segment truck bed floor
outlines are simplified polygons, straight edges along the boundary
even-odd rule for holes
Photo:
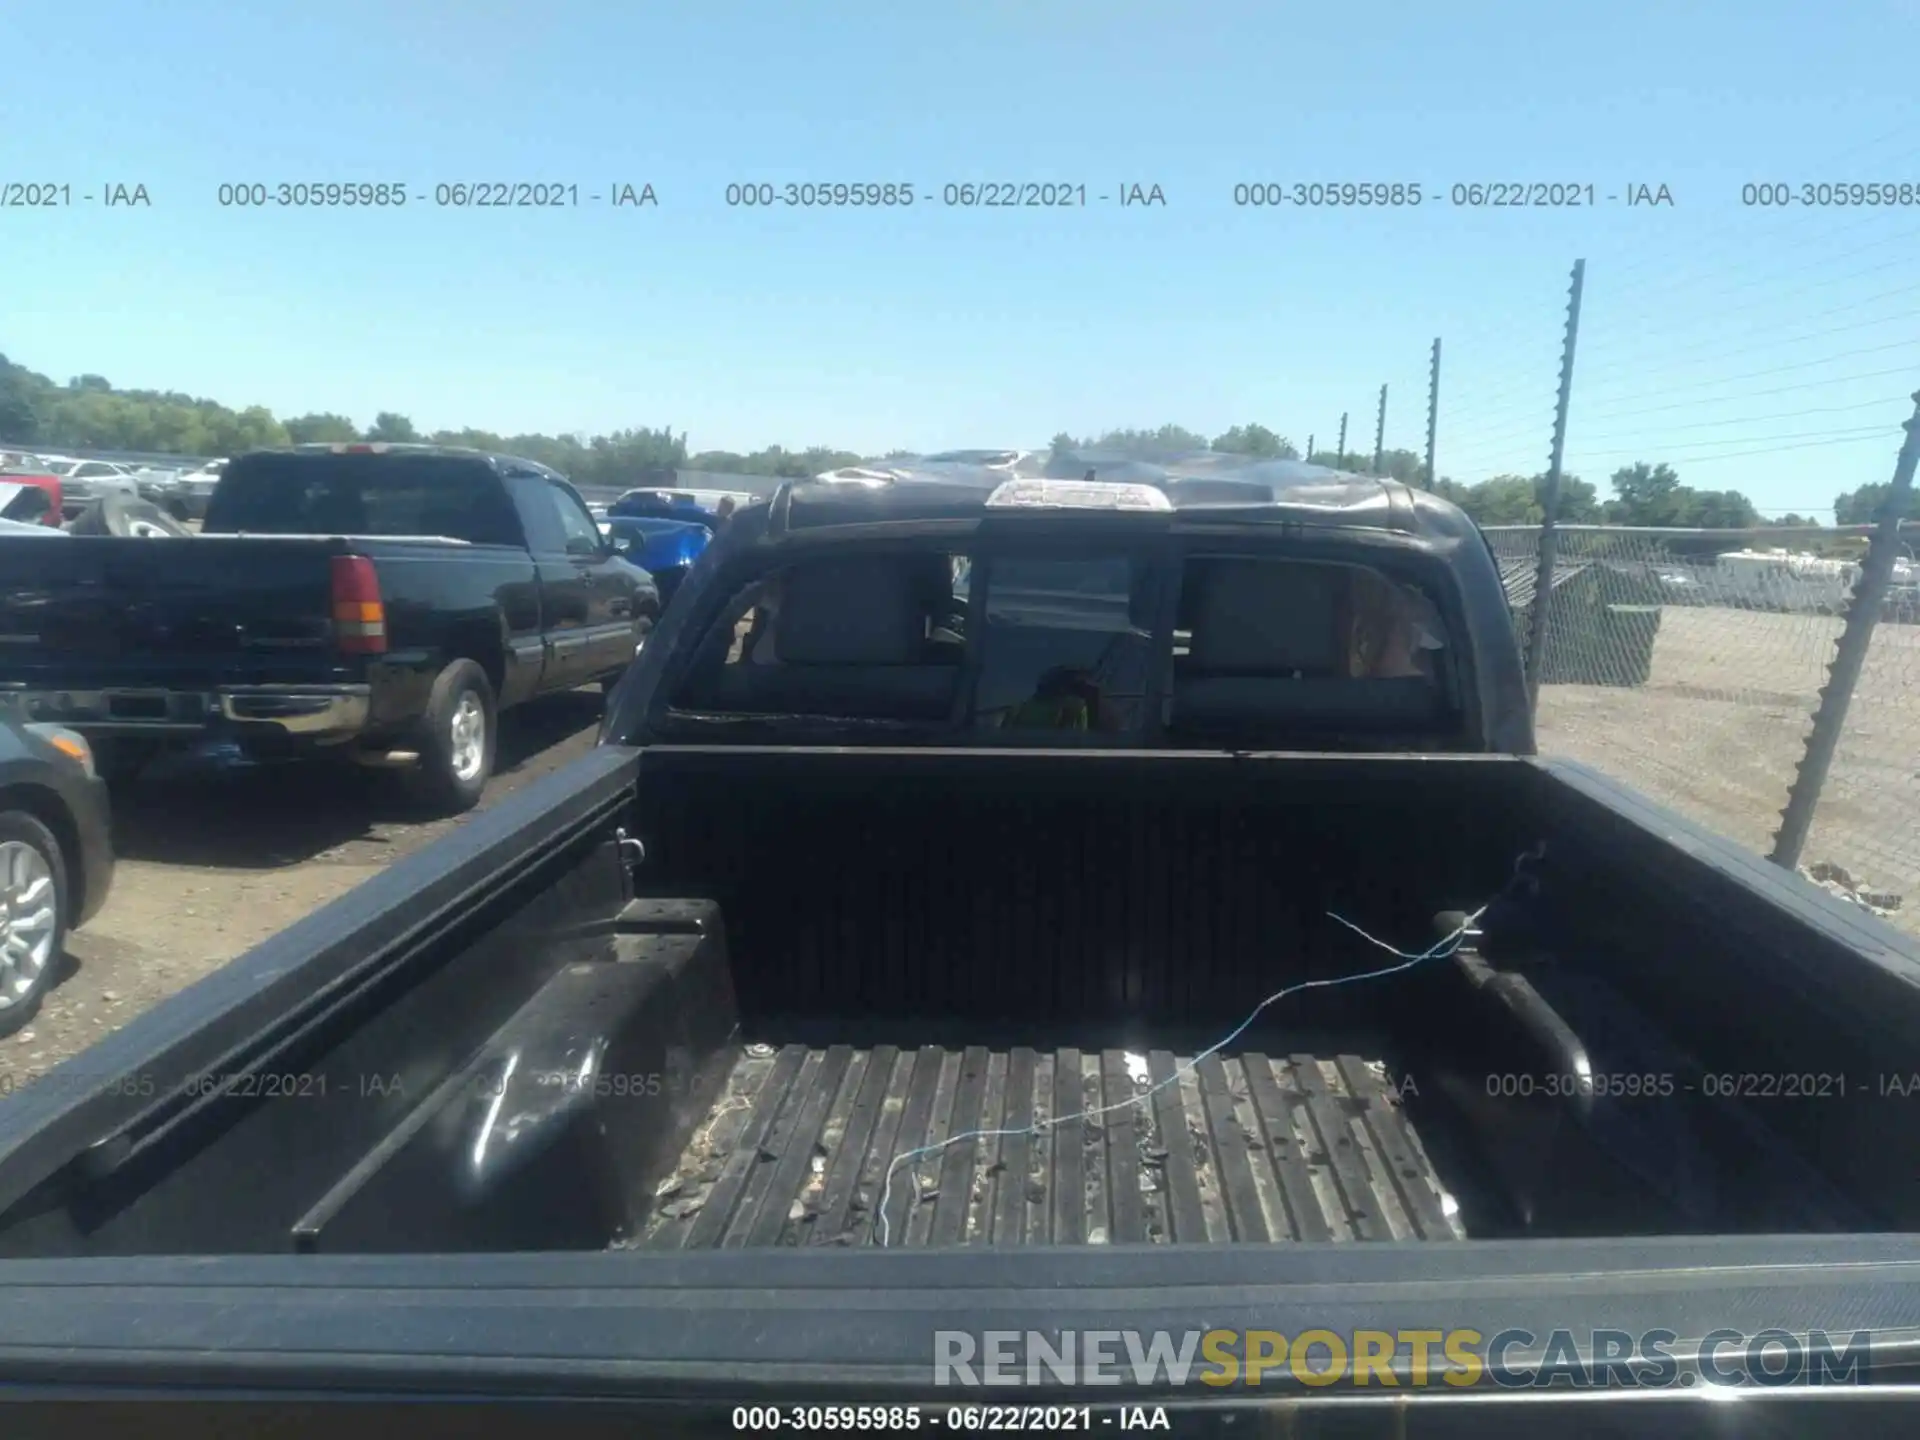
[[[892,1246],[1331,1241],[1466,1238],[1457,1213],[1385,1078],[1384,1065],[1354,1056],[1212,1056],[1193,1064],[1166,1051],[810,1047],[747,1046],[711,1112],[659,1189],[643,1230],[623,1245],[685,1249],[881,1243],[880,1209],[891,1167],[884,1242]],[[954,1136],[967,1137],[909,1160],[901,1157]]]

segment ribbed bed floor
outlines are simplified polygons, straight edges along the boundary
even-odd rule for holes
[[[896,1167],[886,1210],[890,1246],[1331,1241],[1466,1238],[1456,1212],[1376,1061],[1248,1053],[1189,1062],[1166,1052],[1005,1049],[749,1047],[738,1060],[715,1108],[661,1187],[643,1233],[625,1243],[644,1248],[880,1244],[878,1214],[889,1164],[909,1151],[975,1130],[1027,1132],[966,1138]],[[1118,1105],[1087,1119],[1052,1120]]]

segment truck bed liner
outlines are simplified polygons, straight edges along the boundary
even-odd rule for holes
[[[903,1246],[1464,1239],[1458,1213],[1393,1093],[1383,1064],[1354,1056],[1218,1055],[1193,1063],[1167,1051],[810,1047],[746,1046],[708,1117],[660,1187],[642,1231],[622,1244],[687,1249],[880,1243],[878,1212],[892,1165],[886,1243]],[[968,1137],[909,1161],[899,1157],[957,1135]]]

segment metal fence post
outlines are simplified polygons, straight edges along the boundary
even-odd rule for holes
[[[1584,259],[1578,259],[1573,268],[1549,469],[1547,473],[1531,624],[1526,653],[1525,675],[1531,714],[1537,718],[1539,679],[1552,598],[1557,539],[1556,526],[1568,413],[1584,278]]]
[[[1384,423],[1387,402],[1388,386],[1384,383],[1380,389],[1378,404],[1375,447],[1371,469],[1373,474],[1379,475],[1383,453]]]
[[[1340,423],[1338,455],[1335,468],[1345,470],[1346,451],[1345,447],[1346,443],[1348,420],[1348,414],[1343,412]]]
[[[1915,413],[1905,424],[1906,438],[1897,460],[1890,491],[1878,516],[1836,647],[1836,651],[1769,859],[1784,868],[1797,868],[1810,829],[1812,818],[1834,757],[1847,714],[1887,592],[1900,545],[1900,530],[1920,459],[1920,392],[1914,393]]]
[[[1437,336],[1432,343],[1425,469],[1425,489],[1432,491],[1436,482],[1435,456],[1437,427],[1437,413],[1441,358],[1441,339]]]

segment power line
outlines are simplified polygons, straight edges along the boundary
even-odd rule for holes
[[[1899,425],[1879,425],[1875,426],[1858,426],[1820,431],[1790,432],[1785,434],[1742,437],[1742,443],[1748,441],[1762,443],[1785,441],[1862,438],[1899,432]],[[1684,452],[1703,449],[1711,451],[1730,442],[1723,439],[1675,444],[1661,444],[1655,447],[1643,443],[1622,450],[1596,451],[1582,447],[1580,453],[1588,457],[1603,459],[1657,448],[1663,453]]]
[[[1703,243],[1704,237],[1696,231],[1684,239],[1626,255],[1621,264],[1611,265],[1602,257],[1602,275],[1613,284],[1640,274],[1657,263],[1668,263],[1683,256],[1710,253],[1710,261],[1668,277],[1667,285],[1645,293],[1650,294],[1728,274],[1727,243]],[[1846,224],[1833,226],[1827,213],[1796,208],[1789,210],[1744,210],[1740,241],[1752,254],[1763,244],[1775,247],[1784,239],[1777,228],[1761,231],[1750,222],[1762,215],[1805,222],[1801,235],[1819,234],[1826,242],[1884,222],[1889,217],[1885,211],[1871,211]],[[1508,317],[1484,316],[1470,325],[1444,324],[1439,328],[1451,347],[1501,330],[1516,322]],[[1808,168],[1829,170],[1912,132],[1912,124],[1904,124]],[[1920,154],[1920,149],[1913,149],[1872,162],[1877,165],[1897,165]],[[1784,238],[1789,241],[1802,236],[1790,234]]]
[[[1707,293],[1698,298],[1708,300],[1716,299],[1805,272],[1804,256],[1794,267],[1746,279],[1735,285]],[[1825,257],[1827,264],[1849,259],[1893,242],[1920,237],[1920,228],[1886,236],[1836,256]],[[1639,292],[1642,298],[1661,297],[1682,285],[1680,281],[1670,285]]]
[[[1741,205],[1743,239],[1755,235],[1753,221],[1762,218],[1786,220],[1805,220],[1808,230],[1819,224],[1823,233],[1831,237],[1855,232],[1885,218],[1888,211],[1870,207],[1850,224],[1834,227],[1830,223],[1831,212],[1797,207],[1783,209]],[[1628,262],[1614,271],[1617,279],[1641,272],[1657,261],[1670,259],[1684,251],[1698,252],[1701,248],[1699,234],[1681,241],[1669,244],[1658,250],[1630,256]],[[1905,126],[1867,145],[1836,158],[1818,163],[1814,168],[1829,169],[1838,166],[1851,157],[1907,131]],[[1891,157],[1874,161],[1875,165],[1900,166],[1920,155],[1920,148],[1913,148]],[[1717,259],[1713,267],[1716,272],[1724,268],[1724,247],[1713,246]]]
[[[1588,421],[1630,418],[1680,409],[1694,409],[1704,404],[1731,403],[1736,401],[1822,388],[1859,381],[1913,373],[1913,367],[1909,365],[1820,380],[1808,381],[1749,392],[1739,396],[1731,396],[1718,400],[1688,400],[1653,406],[1622,410],[1608,410],[1595,413],[1583,413],[1583,420]]]
[[[1658,405],[1581,414],[1583,423],[1632,418],[1681,410],[1697,410],[1704,406],[1735,403],[1782,394],[1791,394],[1871,379],[1912,375],[1913,366],[1898,366],[1877,371],[1767,388],[1725,397],[1683,400]],[[1480,430],[1477,443],[1463,448],[1468,456],[1485,452],[1493,447],[1532,439],[1533,429]],[[1831,407],[1837,411],[1851,407]]]
[[[1846,282],[1859,279],[1913,263],[1912,255],[1901,255],[1883,263],[1828,277],[1794,289],[1776,292],[1772,301],[1791,299]],[[1838,314],[1889,298],[1911,293],[1918,287],[1904,286],[1840,306],[1834,306],[1814,312],[1815,316]],[[1761,310],[1760,305],[1748,303],[1713,311],[1707,318],[1716,322]],[[1609,322],[1624,329],[1637,326],[1646,316],[1608,316]],[[1617,349],[1625,336],[1608,335],[1606,344],[1595,348],[1603,353]],[[1758,327],[1762,334],[1767,327]],[[1779,323],[1795,323],[1791,320]]]
[[[1759,455],[1769,455],[1822,447],[1863,444],[1870,441],[1885,442],[1889,433],[1887,429],[1882,428],[1847,439],[1831,439],[1808,440],[1797,444],[1768,445],[1753,449],[1735,451],[1714,455],[1685,457],[1685,464],[1692,466],[1716,463]],[[1616,457],[1623,454],[1642,453],[1651,447],[1645,447],[1639,452],[1611,452]],[[1602,455],[1587,455],[1583,458],[1602,459],[1609,457]]]
[[[1740,354],[1751,348],[1757,338],[1767,334],[1768,327],[1763,326],[1747,333],[1736,346],[1717,353],[1711,352],[1710,348],[1718,339],[1675,350],[1661,352],[1663,357],[1669,359],[1679,356],[1698,355],[1699,360],[1710,360]],[[1865,329],[1909,317],[1903,314],[1866,321],[1855,322],[1804,335],[1789,337],[1777,340],[1772,343],[1787,345],[1825,338],[1830,335]],[[1920,291],[1920,286],[1912,286],[1882,292],[1877,296],[1819,312],[1819,315],[1839,314],[1851,309],[1858,309],[1863,305]],[[1513,386],[1482,397],[1489,403],[1495,403],[1519,395],[1523,388],[1531,389],[1530,385],[1525,387]],[[1821,284],[1836,283],[1838,279],[1854,278],[1889,268],[1893,265],[1907,263],[1907,257],[1894,261]],[[1602,345],[1595,348],[1603,358],[1612,350],[1618,350],[1618,341],[1612,346]],[[1623,325],[1627,323],[1623,317],[1610,317],[1605,323]],[[1593,356],[1582,356],[1591,374]],[[1650,373],[1643,367],[1636,367],[1637,373],[1644,375]],[[1710,353],[1699,355],[1701,349],[1708,349]],[[1604,389],[1606,382],[1602,381],[1599,387]],[[1818,285],[1806,288],[1822,288]]]
[[[1920,292],[1920,283],[1881,291],[1843,305],[1833,306],[1814,312],[1812,316],[1797,316],[1754,327],[1742,333],[1743,344],[1764,335],[1784,324],[1792,324],[1841,314]],[[1845,280],[1854,279],[1902,264],[1911,263],[1911,257],[1901,257],[1895,261],[1824,281],[1797,291],[1786,292],[1779,298],[1787,298]],[[1748,304],[1720,312],[1708,317],[1716,322],[1757,310],[1758,306]],[[1596,354],[1605,354],[1618,348],[1627,336],[1606,335],[1602,338],[1610,342],[1595,347]],[[1871,323],[1885,323],[1881,320],[1854,325],[1845,328],[1858,328]],[[1716,343],[1720,337],[1702,343],[1708,345]],[[1687,354],[1688,349],[1666,354]],[[1697,344],[1692,350],[1703,348]]]
[[[1672,433],[1757,423],[1822,414],[1846,413],[1873,408],[1891,408],[1901,404],[1907,397],[1895,396],[1840,406],[1814,407],[1788,412],[1775,412],[1767,415],[1735,417],[1730,419],[1664,427],[1661,433]],[[1589,438],[1607,439],[1603,436]]]
[[[1671,394],[1677,391],[1702,388],[1750,378],[1758,378],[1812,368],[1861,355],[1920,349],[1920,341],[1909,338],[1879,346],[1865,347],[1818,359],[1708,380],[1692,384],[1663,386],[1657,390],[1635,395],[1613,397],[1617,399],[1636,399],[1651,395]]]

